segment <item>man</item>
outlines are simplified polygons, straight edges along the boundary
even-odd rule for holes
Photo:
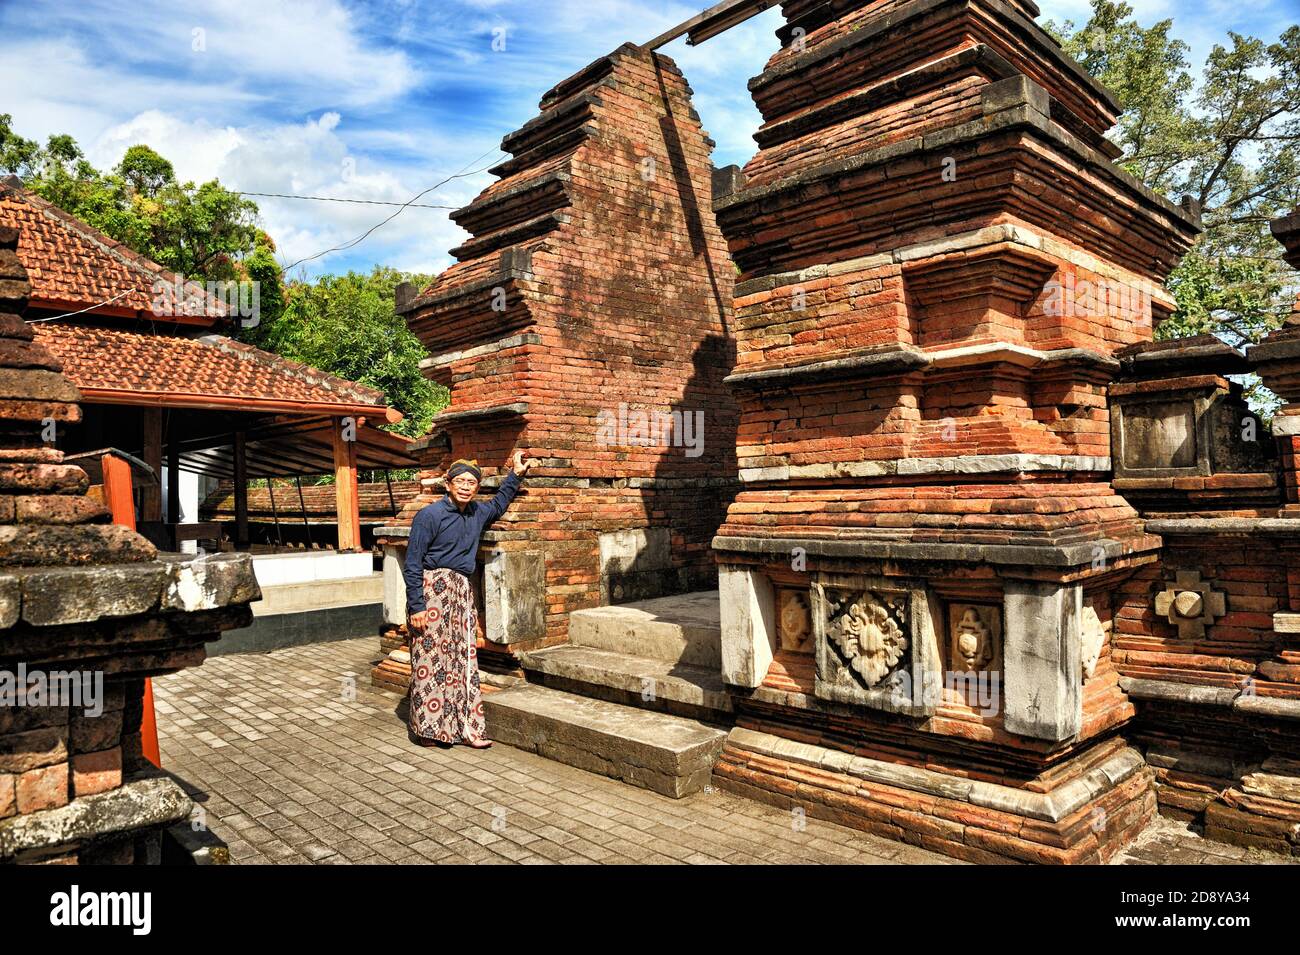
[[[445,475],[447,495],[419,511],[412,525],[404,567],[411,652],[412,676],[409,697],[409,725],[419,744],[449,746],[459,741],[479,749],[492,745],[486,737],[476,653],[477,611],[471,585],[479,542],[484,530],[505,512],[533,461],[516,452],[512,472],[505,477],[498,492],[487,502],[474,501],[483,474],[476,461],[460,459],[453,463]]]

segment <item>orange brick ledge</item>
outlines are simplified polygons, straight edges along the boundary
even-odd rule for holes
[[[785,808],[802,808],[806,814],[976,863],[1103,864],[1128,843],[1156,816],[1154,775],[1138,752],[1117,738],[1077,756],[1021,786],[991,784],[931,770],[897,765],[738,727],[732,730],[713,774],[719,788]]]

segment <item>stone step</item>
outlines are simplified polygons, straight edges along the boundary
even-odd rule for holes
[[[701,791],[710,779],[713,765],[726,739],[726,732],[692,720],[638,709],[534,685],[527,685],[486,694],[483,701],[489,737],[496,741],[675,798]]]
[[[608,650],[641,657],[716,669],[721,667],[721,639],[719,594],[715,590],[651,599],[632,603],[579,610],[569,615],[569,640],[572,645]]]
[[[724,718],[733,711],[732,699],[717,669],[673,662],[591,647],[567,645],[518,654],[521,664],[531,678],[540,678],[542,682],[559,680],[583,695],[610,698],[643,709],[672,709],[671,704],[678,704],[707,717]]]

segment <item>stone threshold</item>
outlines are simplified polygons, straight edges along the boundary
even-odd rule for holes
[[[1048,794],[948,775],[931,770],[860,756],[812,744],[798,742],[762,732],[736,727],[728,735],[728,746],[774,759],[780,759],[874,783],[886,785],[989,809],[1054,823],[1059,822],[1131,777],[1146,765],[1142,757],[1133,747],[1124,749],[1076,779],[1067,782]]]

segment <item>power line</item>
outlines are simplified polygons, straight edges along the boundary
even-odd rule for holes
[[[290,199],[321,201],[344,203],[391,206],[447,210],[455,210],[459,206],[438,205],[411,203],[403,203],[374,200],[283,194],[237,191],[238,195]]]
[[[374,232],[394,219],[420,198],[455,179],[476,175],[489,169],[491,165],[470,171],[468,166],[473,166],[488,156],[501,151],[497,149],[492,149],[473,160],[462,170],[423,190],[385,219],[373,226],[357,238],[343,244],[298,260],[288,266],[282,267],[282,272],[287,274],[290,270],[305,262],[311,261],[333,252],[346,250],[356,246],[367,238]]]
[[[75,311],[47,317],[45,318],[29,320],[29,324],[47,322],[78,315],[109,305],[133,291],[136,289],[127,289],[107,300],[85,308]]]

